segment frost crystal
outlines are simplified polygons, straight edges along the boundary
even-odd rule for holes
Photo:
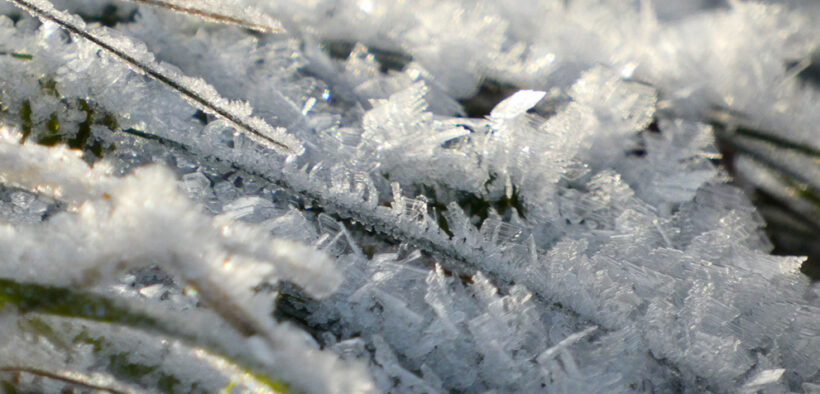
[[[527,90],[521,90],[498,104],[490,113],[490,117],[497,119],[509,119],[517,117],[533,107],[546,95],[546,92]]]
[[[763,231],[772,213],[755,207],[738,186],[761,191],[798,215],[793,228],[816,235],[820,111],[812,59],[817,58],[820,6],[811,1],[560,1],[364,1],[12,0],[0,3],[0,349],[0,384],[37,393],[77,389],[122,392],[520,392],[811,392],[820,386],[820,292],[799,270],[804,258],[771,255],[774,246]]]

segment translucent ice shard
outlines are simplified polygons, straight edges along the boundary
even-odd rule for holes
[[[191,198],[200,199],[211,193],[211,182],[202,172],[192,172],[194,173],[187,174],[182,177],[183,186]]]
[[[576,333],[570,335],[545,351],[537,357],[538,363],[545,363],[549,359],[553,357],[563,350],[597,330],[599,328],[593,326]]]
[[[490,114],[490,117],[496,119],[510,119],[519,116],[535,106],[538,102],[542,100],[547,93],[543,91],[527,90],[521,90],[504,100],[494,107]]]
[[[760,390],[765,386],[777,383],[786,371],[785,369],[780,368],[778,369],[768,369],[760,372],[743,385],[743,388],[749,390]]]
[[[643,84],[624,80],[612,70],[599,66],[586,71],[578,81],[572,86],[571,95],[575,100],[589,106],[608,118],[622,122],[632,131],[644,128],[651,122],[655,112],[655,107],[657,100],[657,93],[653,87]]]

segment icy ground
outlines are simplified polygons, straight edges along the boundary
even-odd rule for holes
[[[820,51],[820,3],[813,1],[668,0],[416,1],[345,0],[269,1],[249,0],[5,0],[0,3],[0,385],[5,391],[214,392],[567,392],[820,392],[820,289],[799,271],[803,258],[774,256],[759,212],[731,180],[729,170],[788,203],[816,224],[820,186],[820,91],[811,80]]]

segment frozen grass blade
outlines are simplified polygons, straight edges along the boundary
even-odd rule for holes
[[[250,138],[285,155],[300,155],[304,149],[295,137],[288,135],[283,128],[274,128],[261,118],[252,116],[252,108],[246,103],[232,102],[220,96],[215,89],[204,81],[186,76],[167,67],[156,61],[150,52],[138,53],[139,44],[125,38],[111,36],[103,30],[96,32],[89,30],[78,17],[56,10],[51,2],[46,0],[10,0],[16,5],[43,20],[55,23],[66,30],[91,42],[125,62],[134,69],[144,73],[177,91],[196,106],[204,111],[223,117],[238,128],[247,132]]]
[[[50,379],[62,381],[88,390],[108,392],[114,394],[119,394],[138,393],[143,391],[132,387],[128,387],[111,377],[105,376],[97,372],[93,376],[73,371],[61,370],[49,370],[37,367],[14,365],[7,366],[0,366],[0,372],[11,373],[26,373]],[[7,391],[12,393],[17,391]]]
[[[284,275],[301,284],[314,295],[320,296],[332,291],[341,279],[334,271],[325,255],[308,246],[291,241],[273,239],[262,229],[196,213],[189,199],[180,193],[173,176],[157,166],[157,174],[144,167],[139,172],[146,182],[167,182],[164,187],[121,184],[123,193],[136,197],[139,202],[120,200],[119,191],[104,192],[98,189],[99,209],[113,203],[125,208],[112,211],[123,215],[122,220],[98,217],[88,218],[89,230],[97,225],[146,224],[154,219],[162,221],[174,215],[166,209],[187,213],[188,220],[173,220],[187,228],[183,230],[169,230],[174,225],[153,223],[171,234],[179,234],[189,241],[197,240],[210,245],[208,252],[196,252],[196,244],[184,241],[167,243],[176,251],[159,251],[149,247],[139,247],[129,242],[134,252],[151,250],[156,256],[126,256],[120,252],[106,253],[103,245],[81,248],[95,255],[69,259],[76,273],[99,273],[98,267],[85,271],[79,265],[100,263],[116,270],[124,270],[125,266],[110,267],[118,262],[140,263],[148,260],[166,268],[198,291],[201,300],[218,316],[207,316],[210,322],[220,321],[234,328],[223,331],[218,338],[192,337],[198,332],[189,319],[180,320],[170,316],[163,319],[160,327],[155,327],[140,316],[110,314],[118,307],[89,295],[72,296],[72,291],[65,288],[49,288],[56,282],[48,282],[42,270],[26,282],[47,283],[46,287],[32,287],[10,284],[5,293],[24,310],[43,309],[48,313],[72,316],[77,314],[92,319],[146,325],[161,336],[190,338],[189,343],[213,343],[218,349],[229,349],[234,357],[254,359],[260,370],[271,369],[291,377],[291,382],[298,387],[312,387],[315,392],[325,382],[314,378],[304,379],[293,360],[305,357],[305,364],[319,359],[331,368],[354,369],[342,364],[335,357],[299,341],[298,334],[288,327],[277,324],[269,314],[272,300],[252,287],[261,282],[268,283]],[[115,233],[133,241],[146,234],[156,246],[168,234],[155,238],[157,228],[123,229],[92,230],[96,235],[81,238],[80,244],[91,240],[102,240],[105,245],[117,244]],[[30,143],[19,144],[13,132],[4,146],[10,150],[29,149],[28,158],[54,154],[75,165],[62,165],[61,169],[72,168],[69,172],[87,165],[76,156],[63,156],[59,148],[48,148]],[[249,356],[235,355],[234,345],[227,345],[223,336],[232,337],[236,346],[257,350]],[[79,211],[87,213],[100,212],[91,207],[96,202],[72,196],[80,206]],[[42,222],[42,226],[82,219],[82,215],[68,214],[59,219]],[[362,375],[354,375],[350,385],[364,391],[369,383]],[[152,200],[144,193],[148,190],[163,190],[169,194]],[[36,259],[48,265],[59,266],[59,256]],[[132,212],[124,207],[156,208],[161,211]],[[35,176],[39,169],[30,167],[19,172]],[[21,255],[44,250],[24,246]],[[110,178],[114,182],[127,182],[135,177]],[[10,269],[16,270],[21,267],[9,257]],[[49,296],[44,300],[36,295],[43,290]],[[49,230],[27,228],[44,235]],[[67,284],[61,281],[55,286],[72,286],[80,282]],[[78,187],[73,189],[88,197],[87,192]],[[195,235],[200,231],[207,231],[210,235]],[[59,239],[65,231],[57,230]],[[67,231],[75,237],[80,232]],[[52,243],[51,248],[64,250]],[[205,241],[205,237],[213,237],[213,241]],[[176,203],[182,204],[176,208],[170,208]],[[289,364],[280,361],[288,357]],[[12,248],[4,248],[10,255]],[[50,173],[61,173],[52,168]],[[196,319],[204,316],[194,314]]]
[[[712,122],[715,126],[717,138],[731,150],[737,154],[747,156],[766,167],[765,171],[776,173],[781,185],[774,189],[792,189],[799,192],[791,193],[814,206],[816,211],[820,212],[820,199],[816,196],[820,195],[820,172],[820,150],[808,145],[793,141],[770,132],[759,130],[744,123],[743,119],[728,113],[714,113],[712,117]],[[754,177],[758,177],[762,174],[747,174]],[[820,223],[815,223],[816,227],[820,228]]]
[[[739,181],[753,189],[757,207],[766,220],[768,232],[778,245],[779,253],[808,255],[808,259],[802,267],[803,271],[815,280],[819,279],[817,257],[820,253],[815,241],[820,228],[820,163],[820,150],[808,144],[792,140],[769,130],[762,130],[748,122],[745,116],[717,110],[711,113],[709,119],[714,128],[716,137],[729,153],[729,166]]]
[[[169,9],[173,11],[191,15],[220,23],[229,24],[264,33],[279,32],[284,32],[282,24],[270,17],[263,11],[252,7],[245,6],[229,1],[204,1],[154,0],[126,0],[133,2]]]
[[[80,319],[119,325],[159,334],[163,337],[177,339],[193,347],[204,347],[211,356],[221,360],[214,364],[228,363],[245,375],[252,377],[256,384],[265,386],[276,392],[289,392],[289,384],[271,377],[255,368],[246,365],[241,361],[224,355],[217,344],[204,344],[202,340],[180,330],[152,316],[135,310],[116,300],[95,293],[79,292],[65,288],[28,283],[21,283],[8,279],[0,278],[0,308],[7,303],[16,306],[21,313],[38,313],[76,319]],[[90,378],[78,374],[62,375],[54,372],[43,376],[59,379],[75,379],[86,386]],[[109,390],[110,385],[106,385],[102,390]]]

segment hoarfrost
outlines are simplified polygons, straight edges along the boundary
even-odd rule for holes
[[[746,180],[788,202],[809,218],[820,217],[807,194],[816,189],[817,89],[803,80],[818,46],[817,5],[810,2],[643,2],[591,1],[503,2],[427,1],[138,1],[128,2],[17,0],[0,4],[0,19],[0,283],[4,288],[0,318],[3,342],[0,376],[32,390],[59,392],[65,380],[85,388],[123,391],[238,388],[250,391],[293,388],[310,392],[545,392],[812,391],[820,382],[820,309],[816,289],[798,271],[803,258],[774,256],[761,217],[741,190],[729,183],[726,168],[747,173]],[[75,294],[96,316],[37,295]],[[493,89],[507,98],[476,104]],[[718,152],[728,144],[741,156],[735,160]],[[136,366],[137,377],[119,374],[121,365]],[[23,15],[12,3],[28,10],[42,21]]]

